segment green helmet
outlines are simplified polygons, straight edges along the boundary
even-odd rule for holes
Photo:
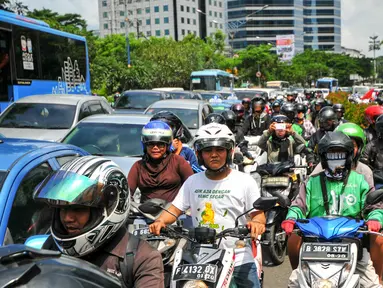
[[[358,161],[363,151],[367,141],[366,136],[362,128],[358,125],[354,123],[345,123],[340,125],[335,129],[335,130],[343,133],[356,141],[358,146],[358,151],[354,158],[355,165]]]

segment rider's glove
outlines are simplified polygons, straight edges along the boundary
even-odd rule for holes
[[[282,229],[285,231],[288,236],[291,235],[292,232],[294,228],[295,224],[295,220],[291,219],[286,219],[288,220],[284,220],[281,225]]]
[[[379,232],[381,229],[382,228],[380,222],[377,220],[368,220],[366,223],[367,226],[369,231],[375,232]]]

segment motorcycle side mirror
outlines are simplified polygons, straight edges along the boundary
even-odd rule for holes
[[[383,199],[383,189],[379,189],[369,193],[368,194],[366,198],[366,204],[369,205],[373,205],[378,203],[382,201]]]
[[[276,197],[259,197],[253,204],[253,208],[257,210],[267,211],[274,207],[277,203],[279,199]]]
[[[44,243],[45,243],[49,236],[49,235],[44,234],[46,235],[37,235],[31,236],[27,238],[24,244],[25,245],[32,248],[38,249],[42,249]]]
[[[144,213],[154,215],[158,214],[161,210],[163,210],[165,205],[165,201],[161,199],[151,199],[141,204],[138,208],[138,209]]]
[[[304,149],[305,151],[306,146],[303,144],[298,145],[296,148],[296,152],[295,150],[296,154],[300,154],[303,153]]]

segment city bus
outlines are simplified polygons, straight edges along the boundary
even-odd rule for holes
[[[288,91],[286,90],[290,88],[290,86],[289,82],[285,81],[270,81],[266,82],[266,88],[268,88],[273,89],[271,88],[277,89],[283,91]]]
[[[44,22],[5,11],[0,10],[0,107],[2,111],[12,102],[29,95],[46,94],[90,94],[90,77],[87,42],[85,38],[50,28],[48,24]]]
[[[336,92],[338,89],[338,79],[334,78],[321,78],[317,80],[316,84],[316,88],[323,89],[321,88],[329,89],[330,92]]]
[[[215,69],[206,69],[208,70],[196,71],[192,71],[190,78],[190,89],[193,90],[219,91],[228,90],[232,90],[234,83],[234,76],[227,72],[221,70]]]

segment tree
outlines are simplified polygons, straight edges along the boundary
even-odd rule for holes
[[[10,3],[10,0],[0,0],[0,10],[3,10],[10,11],[9,7]]]
[[[18,14],[19,15],[26,15],[29,10],[27,5],[24,5],[22,2],[18,1],[12,1],[12,2],[8,4],[9,9],[13,11],[13,12]]]

